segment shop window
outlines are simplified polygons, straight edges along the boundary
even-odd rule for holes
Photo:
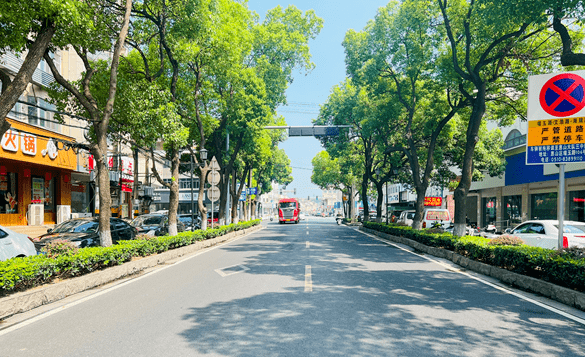
[[[496,197],[492,197],[490,198],[482,198],[483,222],[482,222],[484,226],[486,226],[490,224],[496,224]]]
[[[536,194],[531,195],[531,213],[532,219],[538,219],[543,220],[550,219],[554,220],[557,219],[557,192],[550,193]]]
[[[585,222],[585,189],[580,191],[575,191],[569,192],[569,220],[576,221]]]
[[[32,203],[43,203],[45,212],[56,212],[55,201],[55,178],[51,178],[50,180],[46,180],[42,177],[32,177]]]
[[[71,187],[71,211],[74,213],[90,213],[90,205],[89,186],[85,184],[72,184]]]
[[[13,213],[18,213],[18,188],[17,173],[9,172],[4,173],[6,174],[0,174],[0,214]]]
[[[508,226],[503,228],[514,227],[522,222],[522,195],[515,195],[513,196],[507,196],[503,197],[503,208],[504,224]]]

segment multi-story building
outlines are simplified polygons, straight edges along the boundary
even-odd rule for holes
[[[72,201],[72,187],[75,179],[74,174],[77,170],[77,156],[70,144],[75,140],[63,125],[54,120],[54,108],[47,100],[46,88],[54,80],[44,60],[42,60],[33,74],[32,80],[7,118],[12,126],[2,137],[0,148],[0,225],[16,225],[54,223],[69,218]],[[0,59],[0,65],[4,71],[13,77],[22,66],[22,59],[11,53],[6,53]],[[61,52],[54,55],[57,65],[61,63]]]

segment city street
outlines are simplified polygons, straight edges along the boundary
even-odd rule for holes
[[[264,221],[264,229],[225,244],[199,252],[134,279],[33,317],[19,324],[9,326],[10,319],[0,326],[0,357],[33,356],[373,356],[584,356],[585,327],[582,323],[585,314],[572,311],[564,316],[544,306],[550,303],[543,299],[536,305],[528,293],[526,300],[492,285],[493,280],[460,272],[457,266],[434,257],[420,256],[400,246],[378,240],[351,227],[337,225],[333,218],[309,217],[298,224],[279,225],[277,221]]]

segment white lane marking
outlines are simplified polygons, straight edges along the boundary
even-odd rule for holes
[[[307,230],[306,234],[309,235],[309,232]]]
[[[494,284],[475,276],[469,274],[460,270],[453,270],[453,267],[423,255],[418,254],[393,243],[382,239],[376,236],[356,229],[357,231],[374,239],[402,250],[411,254],[415,255],[442,266],[450,270],[466,276],[477,281],[501,291],[536,305],[565,317],[580,324],[585,325],[585,319],[583,319],[546,304],[540,302],[531,298]]]
[[[249,270],[246,266],[238,264],[218,269],[214,269],[220,276],[225,277],[242,272]]]
[[[305,268],[305,281],[304,292],[312,292],[312,276],[311,267],[310,265],[306,265]]]
[[[90,300],[114,290],[122,287],[145,278],[151,275],[182,263],[202,254],[212,251],[225,245],[230,244],[247,236],[257,232],[258,231],[254,231],[229,241],[210,248],[203,248],[202,251],[186,258],[173,264],[165,266],[147,273],[143,275],[112,287],[81,299],[56,308],[29,319],[16,324],[0,331],[0,336],[4,335],[41,320],[45,318],[69,308]]]
[[[306,241],[306,247],[307,249],[310,248],[310,242],[308,241]]]

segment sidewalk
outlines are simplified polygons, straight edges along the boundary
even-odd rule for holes
[[[30,238],[35,238],[43,234],[47,233],[47,229],[52,228],[56,227],[55,226],[54,224],[45,224],[47,225],[37,226],[7,226],[5,227],[15,232],[20,233],[27,234]]]

